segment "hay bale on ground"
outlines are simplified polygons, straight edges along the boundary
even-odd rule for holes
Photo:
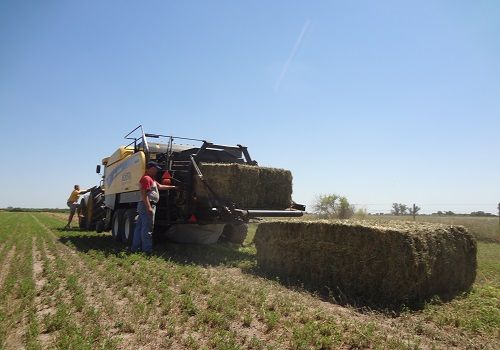
[[[253,166],[244,164],[226,163],[201,163],[200,169],[209,185],[218,196],[225,200],[236,203],[236,207],[247,209],[284,209],[290,207],[291,203],[292,187],[292,176],[290,171],[282,169]],[[194,190],[200,203],[205,203],[214,198],[196,175],[194,183]]]
[[[351,300],[361,300],[367,304],[388,305],[415,304],[436,295],[446,300],[470,288],[475,279],[477,262],[476,257],[477,249],[475,239],[464,227],[433,224],[395,223],[380,225],[366,222],[318,221],[309,222],[291,221],[276,221],[259,224],[255,237],[258,266],[271,275],[278,276],[287,283],[302,284],[307,288],[323,291],[329,291],[337,295],[346,296]]]

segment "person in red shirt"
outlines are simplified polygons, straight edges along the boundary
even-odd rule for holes
[[[133,252],[137,252],[141,251],[147,254],[151,254],[152,250],[152,236],[156,205],[159,200],[159,190],[163,190],[176,189],[176,186],[164,185],[160,184],[154,180],[156,178],[157,172],[162,169],[157,163],[152,161],[147,163],[145,174],[141,178],[139,182],[141,201],[137,203],[138,219],[135,227],[131,249]]]

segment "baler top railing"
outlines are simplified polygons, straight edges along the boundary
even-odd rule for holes
[[[137,141],[138,139],[142,139],[142,143],[144,151],[148,154],[149,154],[149,148],[145,133],[144,132],[142,125],[140,125],[134,129],[126,135],[123,137],[128,140],[133,140],[126,147],[130,146],[134,143],[134,150],[136,153],[138,149],[137,145]],[[141,132],[141,137],[130,137],[133,133],[137,131],[139,128]]]

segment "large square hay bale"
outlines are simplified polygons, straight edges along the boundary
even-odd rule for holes
[[[351,300],[361,300],[368,303],[381,305],[412,304],[423,301],[436,295],[446,299],[470,288],[475,279],[476,271],[476,242],[463,226],[450,226],[433,224],[393,223],[377,226],[370,222],[315,221],[311,222],[289,221],[277,221],[259,224],[255,237],[258,265],[269,274],[280,277],[283,281],[322,291],[328,291],[338,296],[346,296]]]
[[[291,204],[292,186],[292,176],[290,171],[282,169],[245,165],[247,164],[223,163],[201,163],[200,168],[207,183],[218,196],[225,201],[234,202],[238,208],[249,209],[282,209],[289,208]],[[214,197],[196,176],[194,183],[194,191],[200,203],[206,203]]]

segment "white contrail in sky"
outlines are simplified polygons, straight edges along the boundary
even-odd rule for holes
[[[308,19],[307,19],[304,24],[300,33],[298,37],[288,58],[283,67],[280,75],[275,84],[274,89],[276,91],[278,91],[282,81],[286,74],[291,63],[296,55],[297,52],[300,47],[302,41],[304,36],[307,31],[310,24],[310,20]]]

